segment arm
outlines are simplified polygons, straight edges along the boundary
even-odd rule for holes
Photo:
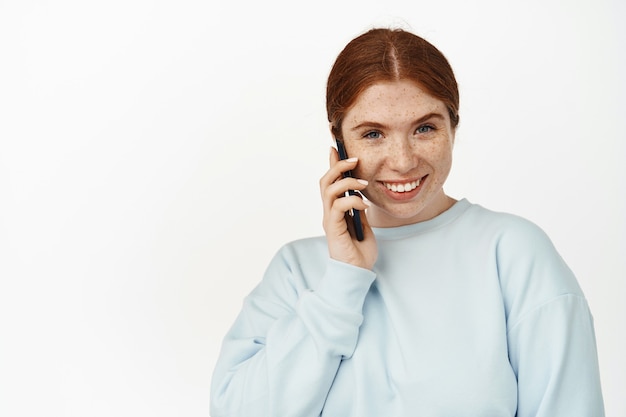
[[[569,294],[560,296],[536,308],[509,331],[510,360],[518,380],[518,417],[603,417],[604,413],[593,323],[586,301],[583,297]]]
[[[330,168],[319,181],[324,211],[323,222],[327,245],[314,245],[312,240],[300,242],[298,249],[293,245],[284,248],[270,265],[262,282],[245,301],[243,309],[224,341],[220,358],[214,372],[211,391],[211,413],[212,417],[233,416],[247,416],[314,417],[319,416],[342,359],[351,356],[355,348],[361,323],[363,302],[376,275],[371,271],[377,256],[376,240],[365,216],[363,215],[364,241],[357,241],[349,231],[344,216],[349,209],[365,210],[367,205],[361,198],[354,196],[341,198],[349,189],[362,190],[368,183],[352,178],[343,178],[342,173],[355,167],[357,159],[340,161],[335,150],[330,152]],[[319,265],[326,265],[326,270],[320,270]]]
[[[507,315],[507,332],[510,362],[518,381],[518,417],[603,417],[604,413],[593,322],[587,303],[574,275],[555,249],[552,243],[542,230],[530,223],[518,219],[503,235],[498,244],[498,264]]]
[[[213,376],[211,394],[211,413],[212,417],[231,416],[319,416],[342,358],[351,356],[355,347],[362,318],[361,311],[364,299],[374,278],[374,272],[335,261],[329,261],[325,272],[314,291],[305,288],[307,270],[301,271],[298,263],[288,251],[283,250],[271,263],[263,281],[245,301],[243,309],[224,341],[220,357]]]

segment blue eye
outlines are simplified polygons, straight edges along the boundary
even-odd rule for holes
[[[363,137],[369,139],[379,139],[383,136],[382,135],[380,132],[376,131],[369,131],[371,132],[367,132]]]
[[[428,133],[434,130],[434,127],[430,125],[422,125],[417,128],[416,133]]]

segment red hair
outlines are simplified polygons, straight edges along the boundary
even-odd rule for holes
[[[432,96],[442,101],[447,106],[453,130],[458,124],[459,94],[456,80],[452,69],[444,55],[435,47],[421,37],[400,29],[372,29],[349,42],[338,56],[328,77],[326,98],[328,119],[332,126],[332,131],[336,138],[342,139],[341,126],[345,114],[365,89],[380,81],[389,81],[410,80],[416,82]]]

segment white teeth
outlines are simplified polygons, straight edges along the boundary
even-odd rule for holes
[[[387,188],[392,191],[402,193],[411,191],[416,188],[420,185],[420,180],[416,180],[416,181],[404,183],[405,184],[388,183],[384,183]]]

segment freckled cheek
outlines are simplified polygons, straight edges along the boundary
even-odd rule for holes
[[[450,161],[452,157],[452,152],[451,148],[445,147],[447,148],[442,148],[438,149],[434,152],[433,153],[433,157],[440,160],[444,162]]]
[[[425,150],[423,154],[425,158],[427,157],[431,159],[435,163],[438,161],[445,164],[450,162],[452,157],[452,146],[432,146]]]
[[[372,175],[375,168],[378,164],[378,160],[380,159],[380,155],[375,152],[372,152],[372,150],[353,148],[348,155],[351,157],[356,157],[359,159],[358,163],[356,167],[353,171],[354,176],[358,178],[367,179]]]
[[[363,159],[359,158],[359,162],[356,168],[353,170],[353,174],[356,178],[369,180],[372,176],[372,169],[367,159]]]
[[[435,168],[438,173],[437,178],[438,176],[440,182],[444,182],[450,172],[452,164],[452,154],[449,152],[442,152],[438,157],[436,161],[434,161]]]

